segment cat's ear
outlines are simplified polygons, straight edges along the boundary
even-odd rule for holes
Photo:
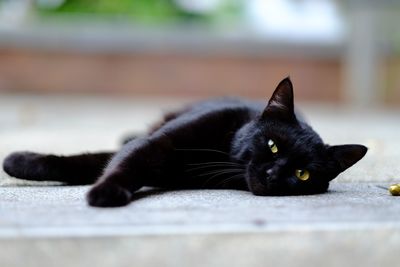
[[[327,149],[331,154],[331,156],[339,165],[340,170],[338,171],[342,172],[353,165],[357,162],[364,157],[367,152],[368,148],[362,145],[340,145],[338,146],[331,146]]]
[[[294,105],[293,86],[291,81],[289,77],[287,77],[279,83],[268,103],[268,104],[264,111],[263,110],[262,118],[278,118],[287,121],[296,121],[296,117],[294,111]]]

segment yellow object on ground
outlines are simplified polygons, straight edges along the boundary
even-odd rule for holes
[[[400,196],[400,184],[394,184],[389,187],[389,192],[392,194],[390,195],[396,196]]]

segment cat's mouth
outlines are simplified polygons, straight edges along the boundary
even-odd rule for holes
[[[283,176],[268,172],[275,166],[274,163],[255,163],[252,161],[250,161],[246,169],[245,179],[249,190],[255,195],[260,196],[286,196],[302,194],[315,194],[317,190],[312,186],[300,185],[292,181]],[[327,189],[327,186],[323,188]]]
[[[265,182],[260,182],[258,178],[254,177],[255,178],[250,178],[247,180],[248,186],[250,190],[254,195],[261,196],[266,196],[283,195],[283,191],[282,191],[280,186],[275,182],[269,182],[268,180]]]
[[[250,191],[255,195],[261,196],[282,195],[282,190],[281,186],[277,181],[272,179],[268,179],[267,177],[263,177],[257,173],[258,172],[253,170],[249,169],[248,170],[246,176],[246,182]]]

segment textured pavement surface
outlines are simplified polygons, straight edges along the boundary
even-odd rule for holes
[[[88,187],[51,186],[47,183],[36,183],[13,179],[0,171],[0,266],[230,266],[289,266],[294,263],[298,266],[379,266],[396,265],[400,251],[400,197],[391,197],[386,190],[378,187],[400,181],[400,143],[397,136],[400,131],[400,111],[370,110],[349,110],[344,107],[299,105],[315,129],[329,144],[358,143],[367,145],[370,149],[366,157],[334,182],[329,193],[314,196],[270,197],[256,197],[247,192],[222,190],[184,191],[165,192],[146,189],[137,194],[137,199],[127,207],[115,209],[89,208],[83,199]],[[117,148],[122,135],[131,132],[141,132],[155,121],[163,110],[169,110],[188,101],[137,99],[95,98],[88,97],[0,96],[0,161],[6,154],[16,150],[32,150],[40,152],[66,154]]]
[[[7,266],[261,266],[396,266],[400,249],[400,198],[391,196],[375,183],[334,183],[328,194],[310,196],[274,197],[256,197],[247,192],[220,190],[158,192],[143,192],[127,207],[115,209],[101,209],[91,208],[86,205],[83,197],[88,187],[46,186],[0,187],[0,266]]]
[[[84,195],[88,188],[83,186],[77,187],[62,186],[48,187],[0,187],[0,209],[2,216],[0,223],[0,237],[34,237],[43,236],[56,237],[93,235],[97,236],[175,233],[212,233],[268,231],[283,230],[309,230],[354,229],[358,227],[376,227],[381,224],[400,229],[400,211],[400,199],[389,195],[387,191],[371,183],[334,183],[329,193],[309,196],[267,197],[257,197],[248,192],[228,190],[202,190],[164,191],[147,189],[137,194],[137,199],[127,207],[112,209],[91,208],[85,204]]]

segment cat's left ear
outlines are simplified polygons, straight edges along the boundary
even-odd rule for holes
[[[353,165],[357,162],[364,157],[367,152],[368,148],[362,145],[340,145],[338,146],[332,146],[328,148],[328,150],[331,154],[331,156],[335,161],[339,163],[340,172],[342,172]]]
[[[262,118],[276,118],[291,122],[296,121],[296,117],[294,111],[294,105],[293,86],[291,81],[289,77],[287,77],[279,83],[268,103],[268,104],[264,111],[263,110]]]

